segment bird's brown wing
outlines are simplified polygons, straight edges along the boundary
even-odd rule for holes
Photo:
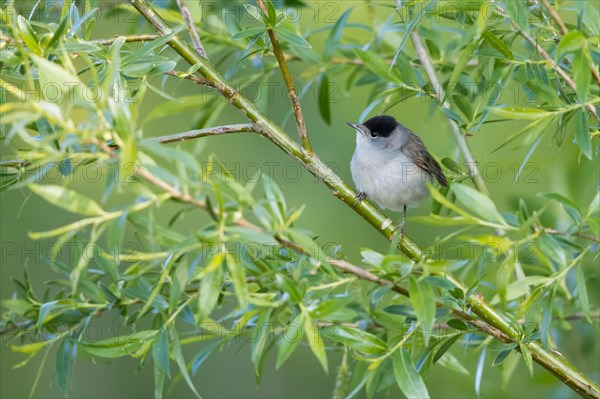
[[[410,139],[401,147],[401,151],[409,158],[420,168],[436,178],[440,185],[444,187],[448,186],[447,179],[442,170],[439,164],[431,155],[420,138],[415,134],[409,131]]]

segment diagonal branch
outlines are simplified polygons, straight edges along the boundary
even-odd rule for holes
[[[269,28],[268,30],[268,34],[273,47],[273,51],[278,63],[288,91],[296,121],[297,127],[301,142],[302,148],[307,156],[311,156],[314,152],[308,135],[300,102],[296,90],[293,77],[290,72],[282,49],[273,29]],[[265,15],[268,15],[268,11],[265,6],[263,0],[257,0],[257,4]]]
[[[249,100],[237,92],[228,81],[207,62],[196,54],[179,36],[175,35],[169,39],[168,44],[187,62],[198,67],[198,72],[205,78],[219,84],[225,97],[251,121],[275,144],[328,186],[338,198],[351,207],[354,205],[356,192],[352,189],[323,162],[314,154],[307,154],[277,125],[268,118]],[[536,342],[520,342],[531,350],[532,358],[576,392],[582,396],[591,398],[600,396],[600,386],[583,374],[560,355],[545,349],[540,343]],[[465,300],[472,312],[480,318],[479,322],[485,322],[515,341],[520,341],[521,337],[519,332],[506,317],[489,305],[480,293],[472,293]],[[361,202],[353,209],[389,240],[396,229],[391,220],[384,215],[371,204],[367,202]],[[145,0],[131,0],[132,6],[143,16],[163,35],[173,32]],[[423,251],[412,241],[406,237],[398,243],[399,249],[411,259],[417,261],[423,261]],[[433,272],[456,286],[464,294],[469,290],[462,282],[450,274],[443,272]]]
[[[568,29],[562,20],[559,14],[554,7],[550,4],[548,0],[540,0],[540,1],[550,14],[552,18],[560,28],[561,33],[563,36],[569,33]],[[592,74],[598,85],[600,85],[600,75],[598,71],[594,66],[594,62],[590,66]]]
[[[196,51],[202,58],[208,59],[207,54],[202,44],[198,31],[196,30],[194,22],[190,12],[186,4],[185,0],[177,0],[177,4],[180,10],[180,12],[185,22],[193,44]]]

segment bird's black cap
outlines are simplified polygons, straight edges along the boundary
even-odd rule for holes
[[[370,118],[363,124],[372,132],[376,132],[379,136],[388,137],[392,132],[399,124],[393,117],[385,115],[381,115]]]

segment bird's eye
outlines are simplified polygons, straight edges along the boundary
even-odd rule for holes
[[[371,132],[370,135],[371,138],[374,139],[378,137],[377,133],[373,132]]]

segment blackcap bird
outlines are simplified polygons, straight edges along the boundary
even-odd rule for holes
[[[351,161],[351,173],[356,187],[359,192],[356,204],[368,197],[381,207],[394,211],[403,211],[403,217],[400,234],[404,235],[406,212],[407,207],[415,207],[428,196],[427,182],[431,182],[435,178],[443,188],[448,186],[447,180],[439,164],[428,151],[421,139],[413,132],[399,123],[391,116],[382,115],[373,117],[362,124],[347,122],[350,126],[356,130],[356,148]]]

